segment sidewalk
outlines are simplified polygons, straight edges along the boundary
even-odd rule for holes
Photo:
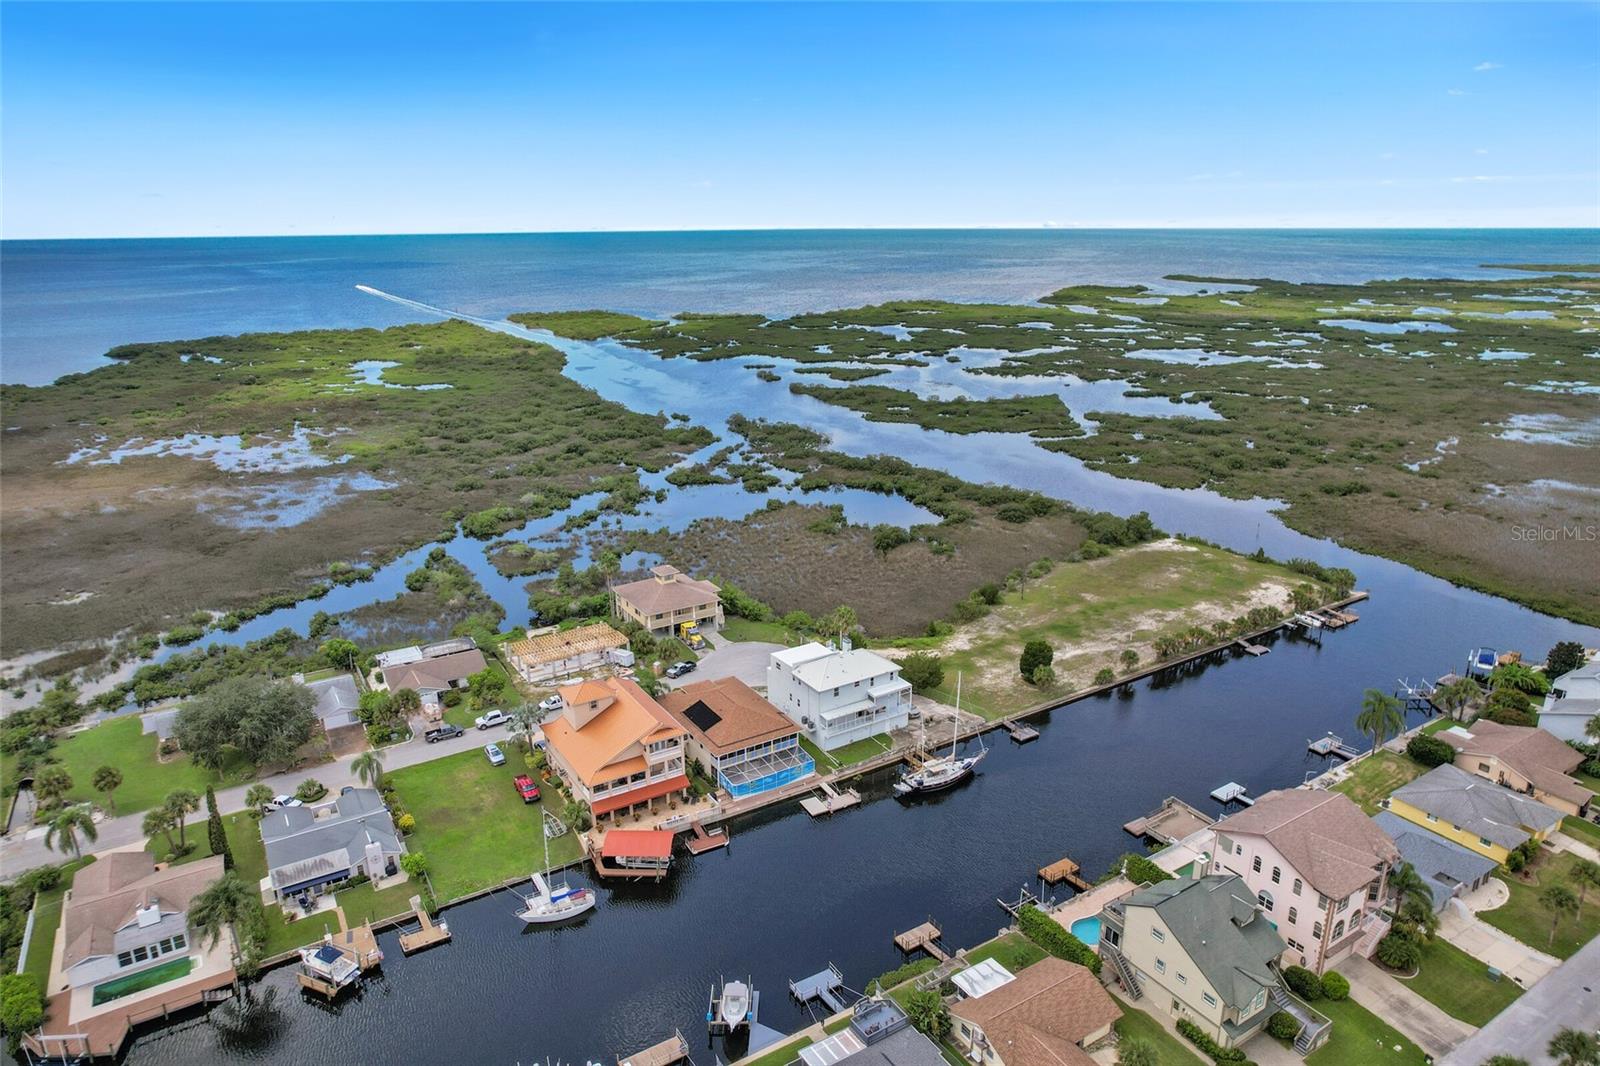
[[[1560,964],[1558,960],[1520,941],[1478,919],[1469,906],[1460,900],[1451,900],[1440,913],[1439,935],[1458,948],[1488,965],[1496,967],[1523,988],[1531,988]],[[1485,892],[1481,888],[1475,896]]]
[[[1340,964],[1339,969],[1350,981],[1352,999],[1393,1026],[1435,1060],[1444,1056],[1476,1032],[1475,1027],[1454,1018],[1410,989],[1404,982],[1384,972],[1365,958],[1354,955]]]

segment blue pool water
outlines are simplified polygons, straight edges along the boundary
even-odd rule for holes
[[[1094,947],[1098,944],[1101,927],[1101,919],[1097,917],[1086,917],[1073,922],[1070,928],[1070,932],[1087,946]]]

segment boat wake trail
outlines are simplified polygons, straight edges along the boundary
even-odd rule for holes
[[[354,287],[359,291],[415,310],[445,318],[460,320],[500,332],[520,337],[538,339],[538,334],[525,329],[505,320],[482,317],[454,310],[439,307],[386,292],[364,284],[358,284]]]

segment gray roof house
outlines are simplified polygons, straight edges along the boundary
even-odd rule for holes
[[[1428,887],[1435,911],[1441,910],[1450,899],[1479,888],[1498,865],[1495,861],[1431,832],[1389,811],[1381,811],[1371,820],[1396,843],[1402,862],[1410,864]]]
[[[387,875],[405,850],[388,809],[374,788],[349,788],[332,803],[317,808],[301,807],[278,809],[262,819],[261,830],[272,892],[278,899],[305,894],[316,895],[345,880],[363,873],[375,880]]]
[[[1529,797],[1461,770],[1452,764],[1443,764],[1396,790],[1391,798],[1449,825],[1475,834],[1482,840],[1509,850],[1518,847],[1533,836],[1558,826],[1564,816],[1561,812]]]
[[[1586,727],[1590,719],[1600,712],[1600,657],[1589,661],[1575,669],[1554,679],[1539,715],[1539,727],[1549,732],[1561,740],[1587,742]]]
[[[316,697],[314,712],[328,730],[360,724],[355,714],[359,704],[360,694],[354,678],[348,674],[342,674],[332,677],[304,684]]]

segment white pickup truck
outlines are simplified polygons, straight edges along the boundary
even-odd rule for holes
[[[479,730],[485,730],[506,723],[510,717],[502,710],[491,710],[475,719],[475,727]]]

